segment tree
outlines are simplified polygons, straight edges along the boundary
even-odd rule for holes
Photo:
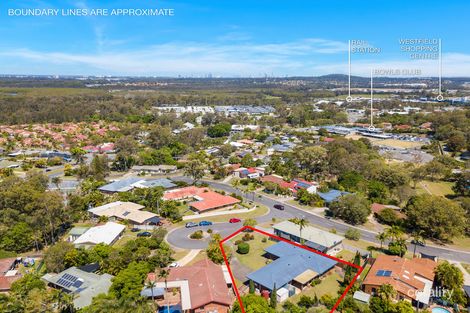
[[[400,219],[398,215],[394,209],[387,207],[383,209],[383,210],[376,214],[377,219],[380,223],[390,225],[396,225],[399,221]]]
[[[345,239],[346,238],[350,240],[358,241],[359,240],[361,235],[359,231],[360,230],[358,230],[354,228],[350,228],[346,231],[345,235]]]
[[[62,181],[61,177],[59,176],[55,176],[51,178],[52,185],[53,183],[59,191],[60,189],[60,185]]]
[[[338,217],[348,223],[353,225],[362,224],[366,222],[367,218],[370,214],[371,210],[369,202],[363,197],[359,195],[351,194],[347,194],[342,196],[337,200],[333,201],[330,205],[329,210],[334,217]]]
[[[257,225],[257,221],[255,219],[249,218],[245,220],[243,224],[243,226],[248,226],[255,227]]]
[[[412,197],[405,208],[405,212],[407,216],[407,222],[411,228],[422,231],[423,236],[440,240],[447,241],[456,236],[463,234],[463,233],[468,222],[463,208],[453,201],[442,197],[431,195],[417,195],[419,196]]]
[[[118,299],[122,298],[135,299],[139,298],[141,291],[144,285],[144,281],[146,276],[149,271],[149,267],[148,263],[142,262],[131,262],[129,266],[121,271],[113,278],[111,287],[110,288],[110,293]]]
[[[38,275],[34,274],[27,274],[22,277],[16,281],[12,283],[11,287],[10,292],[16,296],[23,298],[27,297],[28,293],[33,289],[46,290],[46,284],[42,281]]]
[[[464,280],[462,271],[454,264],[452,264],[447,261],[443,261],[436,267],[435,272],[436,275],[435,279],[437,284],[441,287],[453,291],[446,294],[447,300],[453,303],[458,303],[464,305],[466,301],[465,296],[462,291]]]
[[[223,264],[224,262],[224,258],[219,244],[221,239],[219,234],[213,234],[208,246],[206,250],[206,253],[209,259],[213,262],[217,264]],[[229,254],[230,249],[228,246],[224,246],[224,251],[226,252],[227,258],[230,258],[230,252]]]
[[[383,244],[388,238],[388,234],[386,232],[382,232],[377,235],[376,234],[376,239],[379,240],[381,246],[380,247],[381,250],[383,248]]]
[[[259,312],[268,313],[274,313],[277,311],[270,306],[268,301],[262,297],[257,295],[249,294],[241,297],[246,313],[261,313]],[[236,301],[233,306],[231,313],[240,313],[242,312],[238,301]]]
[[[47,249],[45,253],[44,260],[46,267],[47,271],[50,272],[59,273],[65,269],[65,257],[70,251],[75,249],[73,245],[69,242],[65,241],[60,241]]]
[[[460,131],[456,131],[453,135],[448,138],[447,142],[447,146],[451,152],[459,152],[466,147],[466,140],[465,135],[464,133]]]
[[[469,196],[470,194],[470,172],[466,171],[464,173],[456,175],[456,179],[455,184],[453,187],[453,191],[461,196]]]
[[[276,308],[277,304],[277,290],[275,282],[274,285],[270,295],[270,307],[272,308]]]
[[[228,123],[219,123],[207,129],[207,134],[208,136],[214,138],[228,136],[231,130],[231,125]]]
[[[309,222],[308,220],[302,217],[303,218],[296,218],[298,217],[291,219],[290,221],[297,225],[299,227],[300,237],[301,242],[303,245],[302,231],[307,225],[308,227]]]
[[[255,286],[253,280],[250,279],[249,284],[249,294],[254,294],[255,292]]]
[[[162,279],[164,279],[165,285],[165,293],[167,292],[168,286],[167,280],[170,274],[170,270],[161,269],[159,272],[158,277]],[[170,306],[168,301],[167,304],[167,309],[168,313],[170,311],[169,306]]]
[[[318,146],[307,146],[300,149],[296,149],[294,153],[294,158],[298,163],[306,178],[311,175],[318,177],[322,175],[326,168],[327,162],[327,151],[324,147]]]
[[[420,231],[416,232],[414,232],[412,236],[412,243],[414,244],[413,253],[413,257],[415,257],[417,246],[419,244],[425,244],[425,239],[422,235],[422,232]]]
[[[184,170],[185,174],[189,176],[194,180],[194,184],[195,183],[201,179],[202,179],[205,173],[206,167],[204,163],[199,160],[195,159],[189,161],[186,165]]]
[[[84,161],[84,157],[86,153],[86,151],[81,148],[77,147],[74,147],[70,149],[70,152],[73,159],[75,159],[76,163],[78,164],[78,163],[82,164]]]
[[[33,247],[34,239],[34,235],[33,230],[27,223],[23,222],[19,222],[11,227],[7,232],[3,234],[0,243],[0,247],[5,250],[10,251],[18,252],[19,253],[27,251]]]

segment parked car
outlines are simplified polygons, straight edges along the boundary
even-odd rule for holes
[[[146,231],[144,232],[139,233],[138,232],[137,237],[150,237],[152,235],[151,232]]]
[[[170,264],[169,267],[171,268],[175,268],[181,266],[176,262],[174,262]]]
[[[274,207],[276,209],[280,210],[284,210],[285,209],[284,205],[279,204],[275,204]]]
[[[139,228],[135,228],[135,227],[131,229],[131,232],[138,232],[141,230]]]
[[[237,218],[232,218],[228,221],[231,223],[237,223],[241,222],[241,219]]]
[[[209,226],[213,224],[212,222],[208,221],[201,221],[200,223],[199,221],[199,226]]]
[[[185,224],[186,229],[187,228],[190,228],[198,226],[198,224],[194,222],[189,222]]]

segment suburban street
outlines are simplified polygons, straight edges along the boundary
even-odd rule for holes
[[[330,229],[335,228],[339,234],[344,234],[349,228],[354,227],[337,220],[329,219],[323,217],[297,208],[287,203],[281,202],[260,194],[255,194],[254,198],[256,203],[264,205],[270,209],[268,213],[262,216],[255,218],[259,224],[270,222],[274,217],[278,221],[298,217],[302,217],[308,220],[310,225]],[[197,240],[190,239],[189,235],[197,229],[201,229],[206,230],[210,228],[224,237],[229,235],[242,227],[241,223],[231,224],[227,222],[225,223],[215,223],[211,226],[207,226],[194,228],[187,228],[183,227],[172,230],[167,237],[168,242],[175,247],[186,249],[203,249],[207,246],[209,239]],[[446,259],[461,262],[470,263],[470,252],[455,250],[443,247],[433,246],[428,245],[425,247],[417,246],[416,252],[422,253],[439,257],[441,259]],[[249,201],[253,201],[253,193],[246,193],[236,189],[230,185],[221,182],[207,181],[202,181],[208,184],[213,188],[224,191],[228,193],[235,193],[243,197]],[[361,233],[361,240],[377,244],[379,244],[375,232],[356,227]],[[184,181],[191,183],[192,179],[182,176],[171,178],[174,180]],[[272,209],[275,204],[284,204],[285,210]],[[413,251],[414,245],[408,243],[408,250]]]

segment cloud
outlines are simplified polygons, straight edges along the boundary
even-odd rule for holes
[[[13,49],[0,51],[0,61],[4,64],[10,64],[8,70],[13,73],[29,74],[27,68],[42,69],[42,73],[31,74],[50,74],[52,68],[54,73],[65,74],[118,75],[152,75],[161,76],[192,75],[196,76],[211,73],[216,76],[261,76],[265,74],[310,76],[334,73],[347,73],[347,43],[316,38],[310,38],[288,42],[279,42],[256,44],[245,41],[219,41],[215,43],[197,42],[170,42],[134,50],[117,49],[101,38],[102,49],[95,53],[80,53],[48,52],[26,49]],[[352,66],[352,75],[368,76],[371,69],[421,69],[424,76],[438,76],[438,61],[385,60],[376,61],[371,59],[355,61]],[[470,72],[470,55],[455,53],[443,54],[443,76],[467,76]]]

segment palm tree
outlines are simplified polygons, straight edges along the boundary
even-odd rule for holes
[[[376,237],[377,240],[379,240],[381,245],[380,246],[381,251],[383,248],[383,244],[388,238],[388,234],[386,232],[383,232],[379,233]]]
[[[151,296],[153,302],[154,300],[154,289],[156,286],[156,282],[154,281],[148,281],[145,285],[146,288],[150,288],[151,290]]]
[[[161,269],[159,272],[158,276],[159,278],[163,278],[165,283],[165,294],[167,291],[167,279],[170,273],[170,270],[168,269]],[[170,311],[169,306],[169,302],[167,302],[167,313],[171,312]]]
[[[391,241],[395,241],[400,240],[403,234],[403,230],[398,226],[395,225],[390,228],[389,228],[385,231],[388,236],[389,237],[393,240]]]
[[[307,225],[308,227],[309,221],[303,217],[301,218],[295,218],[291,220],[293,223],[299,226],[299,230],[300,242],[303,244],[304,239],[302,237],[302,231]]]
[[[419,243],[424,244],[425,242],[424,236],[422,234],[424,233],[421,231],[417,232],[415,232],[412,236],[412,242],[414,245],[413,253],[413,257],[415,257],[417,246]]]

